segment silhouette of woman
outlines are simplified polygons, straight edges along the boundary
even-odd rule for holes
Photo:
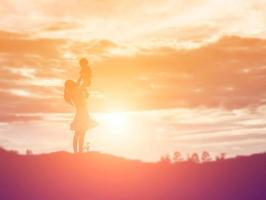
[[[71,124],[71,130],[75,130],[73,141],[73,145],[74,153],[81,152],[83,152],[84,138],[85,134],[88,129],[93,128],[96,126],[96,122],[90,118],[87,108],[86,101],[87,98],[82,90],[82,86],[80,86],[72,80],[67,80],[65,83],[64,98],[66,102],[75,107],[76,111],[75,116]]]

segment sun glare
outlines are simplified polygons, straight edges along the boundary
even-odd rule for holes
[[[119,131],[125,128],[127,119],[125,118],[127,118],[125,114],[121,112],[114,112],[116,113],[111,113],[107,114],[107,120],[108,124],[113,130],[114,131]]]
[[[99,121],[99,127],[101,131],[101,137],[102,137],[112,143],[117,145],[120,144],[124,144],[130,139],[132,135],[130,134],[131,130],[130,129],[132,125],[132,121],[129,115],[129,113],[125,112],[106,112],[108,113],[103,113],[98,115],[96,118],[97,121]]]

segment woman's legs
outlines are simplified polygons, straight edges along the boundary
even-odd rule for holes
[[[73,141],[73,145],[74,153],[77,153],[77,147],[78,143],[77,145],[78,141],[78,140],[80,133],[77,131],[76,130],[74,136]]]
[[[79,152],[82,153],[83,152],[84,140],[85,135],[86,131],[81,131],[83,132],[80,132],[78,140],[79,144]]]
[[[74,153],[81,152],[83,152],[84,140],[85,135],[86,131],[75,131],[74,137],[73,140],[73,145]]]

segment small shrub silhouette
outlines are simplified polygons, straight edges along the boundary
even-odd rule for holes
[[[89,152],[90,148],[90,144],[91,143],[87,142],[85,147],[84,148],[85,151],[88,152]]]

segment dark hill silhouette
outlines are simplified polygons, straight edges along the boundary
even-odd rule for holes
[[[177,164],[161,163],[145,163],[138,161],[134,161],[94,152],[75,155],[66,152],[62,152],[40,155],[19,155],[0,148],[0,199],[3,200],[15,199],[24,200],[34,199],[39,200],[77,200],[90,199],[105,200],[109,199],[156,200],[193,200],[266,200],[266,153],[214,162],[199,164],[186,162]]]

